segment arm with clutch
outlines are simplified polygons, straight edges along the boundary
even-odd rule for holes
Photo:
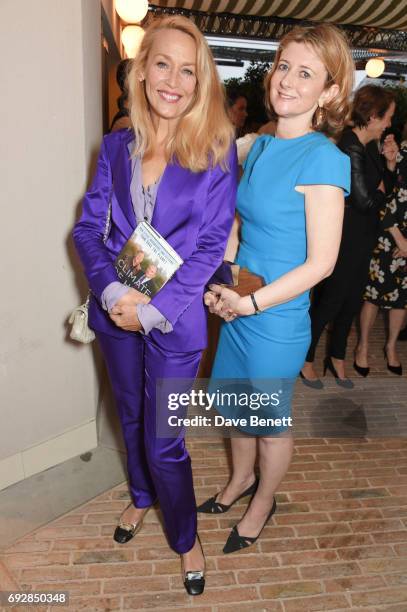
[[[232,290],[218,285],[211,285],[210,290],[219,299],[215,304],[213,298],[205,297],[210,311],[221,316],[227,320],[231,320],[235,317],[251,315],[256,312],[255,303],[260,311],[287,302],[307,290],[332,273],[338,254],[341,236],[344,205],[344,197],[343,190],[339,187],[327,185],[309,185],[307,186],[298,186],[297,190],[305,194],[305,202],[307,237],[307,257],[305,262],[285,274],[273,282],[259,289],[254,294],[255,304],[250,294],[242,297]]]

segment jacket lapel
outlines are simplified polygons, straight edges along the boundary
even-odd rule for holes
[[[119,206],[116,211],[116,219],[122,230],[125,235],[130,236],[136,225],[136,221],[130,192],[131,170],[131,163],[130,154],[128,149],[128,145],[134,138],[133,132],[129,131],[128,135],[126,134],[123,147],[123,141],[119,143],[119,149],[112,163],[113,187],[113,191],[116,197]]]
[[[195,191],[195,181],[199,182],[201,173],[194,173],[176,164],[168,163],[165,170],[159,185],[157,193],[155,206],[152,219],[152,225],[160,234],[164,235],[169,233],[171,229],[185,223],[188,218],[193,204],[193,200],[192,196]],[[191,192],[189,198],[186,192]]]

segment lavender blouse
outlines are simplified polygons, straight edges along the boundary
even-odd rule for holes
[[[142,182],[142,173],[141,160],[140,156],[132,157],[132,173],[130,187],[131,196],[136,219],[140,220],[142,219],[151,223],[155,205],[158,188],[161,180],[161,176],[156,183],[144,188]],[[173,328],[171,324],[160,312],[157,308],[150,304],[138,304],[136,307],[138,317],[142,326],[142,332],[147,335],[154,327],[164,333],[171,332]],[[104,290],[101,297],[102,307],[109,312],[115,304],[130,288],[118,281],[109,284]],[[129,153],[131,153],[134,147],[134,141],[128,144]]]

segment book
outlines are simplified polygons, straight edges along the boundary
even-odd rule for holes
[[[127,286],[131,287],[150,297],[154,296],[170,279],[182,264],[183,260],[161,235],[146,221],[141,221],[117,257],[114,264],[120,281]]]

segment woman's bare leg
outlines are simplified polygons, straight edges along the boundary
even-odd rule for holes
[[[217,497],[217,501],[223,504],[227,505],[231,503],[244,491],[253,483],[255,478],[254,471],[257,449],[257,438],[247,436],[232,438],[231,443],[233,467],[233,472],[227,485]]]
[[[314,368],[314,363],[312,362],[305,361],[303,366],[301,370],[302,373],[305,378],[312,381],[319,380],[319,378]]]
[[[124,523],[129,523],[136,524],[142,519],[148,508],[137,508],[132,504],[125,509],[119,520]]]
[[[198,538],[196,538],[194,546],[188,552],[181,555],[183,559],[184,572],[193,571],[203,571],[205,568],[205,560],[202,548]]]
[[[378,306],[367,301],[365,301],[361,310],[360,317],[360,337],[355,352],[355,358],[358,365],[362,367],[368,367],[368,349],[370,333],[376,319],[378,310]]]
[[[406,314],[406,309],[391,309],[389,312],[389,331],[388,338],[386,344],[386,351],[389,365],[396,366],[400,366],[400,361],[397,353],[396,344],[398,336],[405,322]]]
[[[293,451],[293,440],[291,436],[285,437],[267,437],[259,438],[260,474],[260,483],[256,494],[252,500],[247,511],[238,524],[238,531],[241,536],[257,537],[272,507],[274,495],[281,481],[284,477],[289,467]]]

